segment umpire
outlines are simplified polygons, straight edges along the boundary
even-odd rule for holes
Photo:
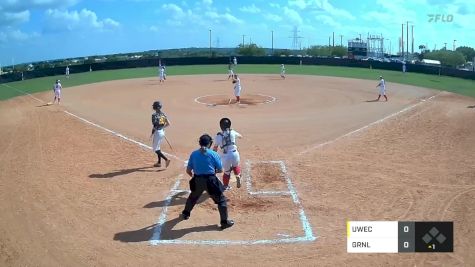
[[[223,173],[220,156],[216,152],[210,149],[213,142],[212,138],[207,134],[205,134],[200,137],[199,141],[200,149],[194,151],[190,156],[188,163],[186,172],[192,178],[189,182],[191,191],[182,214],[183,219],[185,220],[189,219],[191,211],[202,194],[205,189],[218,207],[221,221],[221,229],[225,229],[234,225],[234,221],[228,219],[227,205],[225,196],[223,195],[224,187],[220,180],[216,177],[216,173]]]

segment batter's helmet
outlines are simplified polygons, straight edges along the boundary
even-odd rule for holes
[[[203,134],[199,139],[199,145],[202,147],[206,147],[210,148],[213,142],[213,140],[211,136],[207,134]]]
[[[152,106],[154,110],[160,110],[162,107],[162,105],[160,101],[156,101],[152,104],[154,105]]]
[[[220,127],[222,131],[223,129],[223,131],[231,127],[231,122],[229,118],[222,118],[220,121]]]

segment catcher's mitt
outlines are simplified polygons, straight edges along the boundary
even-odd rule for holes
[[[233,84],[237,82],[238,81],[234,80],[232,82]]]

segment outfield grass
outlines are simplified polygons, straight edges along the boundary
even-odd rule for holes
[[[475,97],[475,81],[471,80],[442,76],[431,75],[415,73],[409,73],[403,74],[402,72],[371,69],[342,67],[322,66],[306,66],[286,65],[286,74],[297,74],[310,75],[331,76],[355,78],[361,79],[378,80],[379,75],[383,75],[387,82],[406,84],[452,92],[473,97]],[[63,88],[86,84],[112,80],[151,77],[157,76],[158,72],[158,67],[151,67],[149,68],[139,68],[88,72],[76,74],[72,73],[71,78],[67,79],[63,76],[52,76],[4,84],[0,86],[0,101],[23,94],[7,86],[10,86],[29,93],[51,90],[56,79],[61,79]],[[191,65],[189,66],[171,66],[167,68],[167,74],[171,76],[176,75],[209,74],[221,74],[227,78],[227,65]],[[238,65],[235,69],[237,73],[252,73],[273,74],[278,75],[280,72],[280,65]]]

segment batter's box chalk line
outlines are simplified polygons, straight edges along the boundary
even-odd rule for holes
[[[285,196],[290,196],[295,207],[298,211],[299,215],[300,225],[304,233],[304,236],[299,236],[291,237],[287,235],[276,234],[282,238],[270,239],[240,240],[229,240],[225,239],[217,240],[182,240],[178,239],[170,240],[165,240],[161,239],[162,227],[166,223],[168,215],[168,209],[175,194],[183,192],[190,192],[187,190],[179,190],[178,188],[183,180],[183,175],[179,175],[175,183],[170,190],[165,200],[165,204],[162,208],[161,213],[154,229],[152,237],[149,241],[151,245],[165,245],[169,244],[182,245],[260,245],[285,244],[302,243],[315,241],[318,238],[314,236],[312,228],[306,215],[303,207],[299,199],[297,191],[288,173],[284,161],[260,161],[255,163],[278,164],[284,177],[284,181],[287,185],[288,191],[252,191],[252,183],[250,175],[250,171],[254,162],[248,161],[246,163],[246,175],[242,177],[246,177],[247,192],[251,195],[257,195],[262,197],[266,197],[278,195]],[[222,235],[226,235],[224,231]]]

